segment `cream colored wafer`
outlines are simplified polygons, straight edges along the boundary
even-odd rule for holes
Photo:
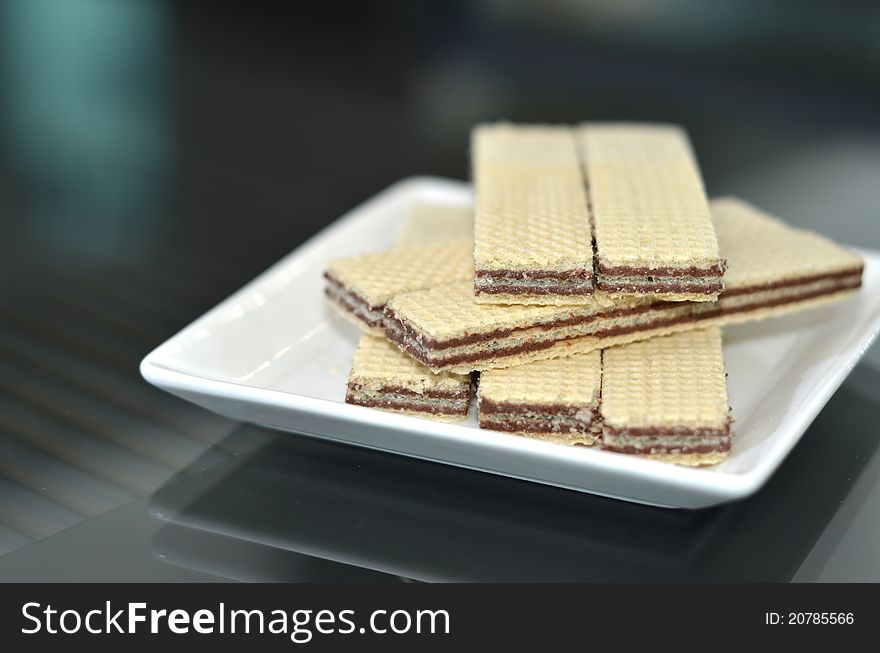
[[[602,445],[604,449],[645,456],[658,456],[670,462],[693,465],[716,463],[730,448],[730,413],[720,330],[714,327],[680,333],[607,349],[602,352],[602,397],[601,401]]]
[[[342,315],[357,324],[368,334],[362,337],[356,352],[347,393],[347,402],[366,405],[413,416],[425,417],[438,421],[460,421],[467,416],[472,388],[470,375],[448,374],[435,375],[382,338],[385,329],[381,327],[366,327],[351,310],[341,310]],[[457,205],[423,203],[415,205],[402,229],[397,244],[408,251],[426,251],[407,249],[435,245],[443,242],[470,239],[473,227],[473,208],[469,205]],[[467,399],[443,397],[428,397],[424,393],[460,394],[464,388],[467,392]],[[455,409],[450,415],[439,411]],[[438,250],[444,254],[444,247]],[[406,276],[406,268],[401,276]],[[409,409],[400,407],[410,405]]]
[[[473,239],[474,223],[473,204],[456,204],[425,202],[420,202],[414,206],[402,226],[397,241],[397,246],[402,247],[417,245],[432,245],[447,241]]]
[[[777,282],[831,275],[835,273],[852,274],[861,272],[863,263],[860,257],[823,236],[808,230],[798,229],[738,198],[724,197],[711,201],[713,220],[720,243],[722,255],[728,260],[729,267],[725,276],[728,290],[735,290]]]
[[[861,283],[862,262],[860,258],[818,235],[789,227],[739,200],[725,199],[713,204],[722,251],[730,262],[728,287],[717,302],[671,303],[645,297],[628,297],[611,304],[598,292],[587,306],[498,306],[475,303],[466,281],[395,296],[386,309],[385,334],[411,355],[435,370],[461,371],[503,368],[707,326],[726,324],[790,313],[841,299],[851,294]]]
[[[667,300],[713,301],[723,287],[721,275],[724,269],[701,177],[686,135],[678,126],[664,125],[612,123],[588,123],[577,128],[577,140],[585,174],[594,228],[598,274],[597,288],[611,292],[654,295]]]
[[[479,392],[481,399],[504,404],[533,404],[575,406],[582,409],[597,406],[599,397],[601,369],[600,354],[596,352],[558,359],[539,361],[529,366],[487,371],[481,378]]]
[[[728,421],[729,410],[721,343],[721,331],[717,328],[706,328],[647,340],[604,350],[602,368],[602,415],[605,425],[617,429],[674,429],[724,428]]]
[[[475,241],[474,245],[476,302],[485,303],[513,301],[519,303],[589,303],[588,295],[592,292],[592,233],[586,205],[586,197],[572,129],[561,126],[494,124],[478,126],[472,133],[472,162],[475,191]]]
[[[325,275],[326,280],[325,293],[333,306],[368,333],[381,334],[382,312],[386,303],[397,293],[425,288],[460,279],[473,279],[472,242],[465,239],[430,245],[417,245],[334,260],[329,263]]]
[[[481,375],[479,387],[479,421],[481,428],[513,433],[561,444],[593,445],[599,433],[597,418],[600,394],[601,364],[600,352],[595,352],[563,358],[538,361],[529,365],[489,371]]]
[[[355,355],[347,386],[346,403],[372,407],[447,421],[462,420],[467,416],[472,390],[471,376],[447,373],[435,374],[403,353],[383,338],[363,335]]]

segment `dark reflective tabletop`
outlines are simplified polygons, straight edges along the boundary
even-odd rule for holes
[[[672,581],[791,580],[828,527],[863,470],[877,457],[878,435],[852,427],[875,412],[875,405],[843,390],[763,491],[750,499],[722,507],[698,511],[660,509],[621,502],[313,439],[268,432],[250,426],[239,429],[154,494],[149,503],[153,515],[166,522],[153,543],[156,554],[189,567],[193,560],[245,570],[266,564],[265,549],[283,550],[425,581],[496,581],[514,579],[556,581]],[[211,543],[217,535],[240,542],[242,547],[220,554]],[[797,510],[780,511],[779,506],[798,506]],[[210,549],[213,559],[197,554]],[[829,437],[841,425],[841,436]]]
[[[874,30],[880,10],[849,2],[749,7],[737,2],[630,3],[625,16],[606,3],[363,3],[289,7],[283,3],[118,3],[0,0],[0,338],[0,580],[246,580],[403,582],[413,580],[880,580],[880,424],[880,349],[871,348],[766,487],[746,501],[702,511],[672,511],[639,506],[232,423],[148,386],[138,375],[138,362],[150,350],[353,206],[401,178],[415,174],[468,178],[467,135],[472,123],[492,119],[562,122],[596,119],[666,120],[688,127],[711,195],[738,194],[798,224],[862,247],[880,249],[880,92]]]

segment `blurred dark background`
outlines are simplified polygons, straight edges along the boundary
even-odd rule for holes
[[[235,426],[152,390],[138,378],[137,363],[149,350],[348,209],[403,176],[428,174],[467,179],[468,129],[482,120],[573,122],[588,119],[632,119],[681,122],[691,134],[711,194],[738,194],[794,222],[863,247],[880,247],[880,4],[854,1],[666,0],[378,2],[155,2],[127,0],[0,0],[0,291],[0,555],[148,494]],[[876,350],[840,394],[876,398]]]
[[[473,122],[496,119],[571,122],[586,119],[640,119],[680,122],[690,130],[711,193],[739,193],[795,222],[814,225],[848,242],[880,245],[874,218],[880,206],[872,185],[880,178],[880,6],[871,2],[811,2],[752,0],[628,0],[520,2],[197,2],[4,0],[0,17],[2,64],[2,193],[4,246],[129,266],[133,259],[198,259],[243,281],[357,202],[405,175],[430,174],[467,178],[467,133]]]

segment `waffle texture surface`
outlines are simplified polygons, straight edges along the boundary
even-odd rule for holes
[[[613,304],[601,295],[594,295],[587,304],[575,306],[477,304],[474,298],[472,284],[457,282],[437,286],[423,290],[398,294],[388,305],[390,310],[435,340],[441,341],[497,329],[512,328],[535,323],[547,322],[576,313],[580,315],[588,315]],[[634,304],[640,300],[628,298],[619,302],[621,306]]]
[[[409,215],[405,220],[400,230],[397,241],[397,246],[405,247],[415,245],[431,245],[454,240],[472,239],[474,228],[473,206],[469,204],[453,204],[422,202],[413,206]]]
[[[605,425],[617,429],[724,428],[728,422],[729,408],[720,329],[713,327],[680,333],[607,349],[603,352],[602,403],[601,412]]]
[[[427,288],[452,281],[473,279],[472,242],[466,238],[432,245],[417,245],[334,260],[329,263],[327,272],[330,276],[373,307],[382,307],[396,294],[406,291]]]
[[[599,350],[585,354],[579,354],[564,358],[538,361],[523,366],[487,371],[481,375],[479,392],[481,397],[497,403],[555,405],[587,407],[598,403],[601,374],[601,358]]]
[[[472,164],[475,189],[475,236],[474,257],[477,270],[544,270],[592,269],[592,232],[586,204],[586,196],[572,128],[562,126],[514,126],[507,123],[477,126],[472,133]]]
[[[720,265],[719,249],[701,177],[685,132],[676,126],[615,123],[587,123],[577,128],[577,141],[587,181],[596,237],[596,254],[603,265],[613,267],[657,268],[665,267],[707,267]]]
[[[727,259],[729,267],[725,276],[727,290],[751,287],[819,275],[850,271],[858,274],[863,264],[861,258],[823,236],[807,230],[795,228],[739,199],[727,197],[711,200],[711,210],[719,241],[722,255]]]
[[[461,392],[471,387],[470,376],[443,372],[436,375],[400,350],[384,338],[364,335],[361,339],[354,358],[349,380],[349,384],[358,384],[367,389],[376,389],[389,387],[402,388],[421,394],[431,391],[440,391],[446,393],[454,393]]]

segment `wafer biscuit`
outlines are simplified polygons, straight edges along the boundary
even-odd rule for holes
[[[387,302],[398,293],[415,290],[461,279],[473,279],[472,244],[471,240],[457,240],[431,245],[417,245],[330,261],[325,272],[325,295],[344,317],[351,320],[366,332],[375,335],[383,335],[382,320],[383,310]]]
[[[701,177],[686,135],[678,126],[664,125],[606,123],[588,123],[577,128],[577,142],[586,180],[595,236],[596,287],[607,292],[652,295],[667,300],[712,301],[722,292],[724,268]]]
[[[444,421],[459,421],[467,417],[472,391],[472,376],[447,373],[433,374],[425,367],[404,354],[385,339],[364,334],[361,339],[355,355],[347,386],[346,403],[377,408]]]
[[[538,361],[529,365],[488,371],[481,375],[478,393],[479,423],[481,428],[514,433],[556,443],[593,445],[601,431],[597,417],[600,397],[601,359],[599,351],[569,357]]]
[[[582,177],[572,129],[564,126],[516,126],[507,124],[477,126],[472,133],[472,162],[475,191],[475,220],[474,245],[476,301],[480,303],[555,304],[580,303],[593,292],[592,235]]]
[[[601,445],[604,450],[645,456],[686,465],[701,465],[717,463],[729,454],[731,443],[730,417],[720,329],[712,327],[646,340],[602,351]]]
[[[536,360],[559,357],[701,327],[752,320],[793,312],[846,297],[861,285],[862,259],[817,234],[793,228],[739,200],[729,198],[713,201],[712,210],[722,252],[730,264],[726,289],[717,302],[666,302],[646,297],[619,298],[612,306],[602,302],[602,293],[596,293],[589,304],[574,306],[501,306],[475,303],[468,282],[459,282],[395,296],[385,309],[385,335],[405,351],[434,371],[462,372],[510,367]]]
[[[414,205],[401,227],[397,241],[397,246],[402,247],[416,245],[430,245],[448,241],[473,238],[474,223],[473,204],[456,204],[429,202],[421,202]]]

